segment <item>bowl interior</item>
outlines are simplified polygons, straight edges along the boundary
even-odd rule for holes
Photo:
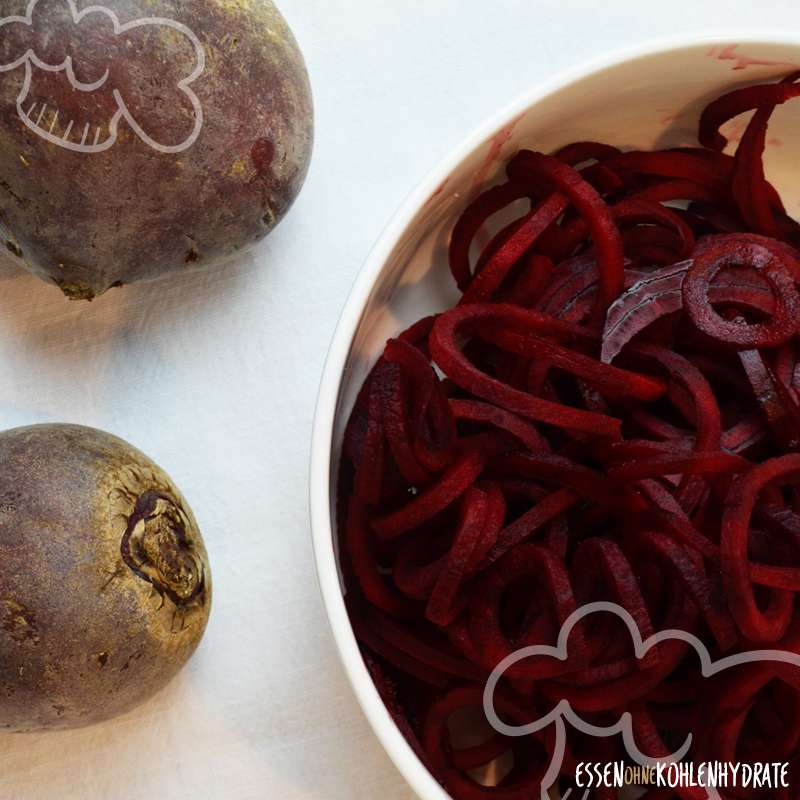
[[[698,117],[708,101],[733,88],[782,76],[800,67],[798,44],[706,43],[640,57],[606,68],[571,83],[528,107],[478,146],[447,175],[417,211],[381,269],[355,331],[341,387],[333,441],[337,450],[356,392],[387,340],[421,317],[452,305],[458,297],[447,266],[448,236],[462,209],[478,191],[500,181],[505,162],[521,147],[548,152],[572,141],[595,140],[631,150],[695,145]],[[800,156],[794,144],[800,131],[800,104],[789,104],[776,110],[770,125],[765,163],[768,178],[776,185],[791,215],[800,215]],[[744,115],[723,128],[734,148],[748,120]]]
[[[387,340],[421,317],[453,305],[458,297],[446,263],[449,232],[464,206],[480,190],[500,180],[504,164],[521,147],[547,152],[572,141],[588,139],[605,142],[627,149],[696,145],[697,120],[704,105],[727,90],[751,83],[778,78],[798,68],[800,57],[798,43],[710,39],[697,43],[638,56],[562,82],[534,99],[509,111],[501,125],[472,143],[430,179],[424,193],[408,204],[380,242],[361,279],[369,281],[368,292],[352,296],[336,336],[341,349],[331,353],[345,363],[329,363],[328,377],[340,383],[323,387],[320,401],[330,391],[329,403],[335,402],[330,455],[328,509],[333,512],[336,475],[344,429],[358,389]],[[766,170],[794,217],[800,212],[799,158],[793,143],[800,132],[800,103],[778,108],[770,125]],[[419,778],[421,767],[410,749],[381,734],[375,714],[389,715],[367,707],[378,696],[358,684],[368,678],[365,670],[354,676],[352,663],[345,659],[359,697],[390,754],[422,798],[444,798],[437,783]],[[734,145],[744,129],[741,117],[722,129]],[[333,538],[324,545],[336,549],[335,515],[330,514]],[[340,647],[351,632],[336,631]]]

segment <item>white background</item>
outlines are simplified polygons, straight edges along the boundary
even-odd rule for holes
[[[215,606],[204,644],[183,674],[151,703],[113,723],[72,733],[0,738],[0,800],[116,800],[151,797],[166,800],[277,798],[284,800],[410,800],[411,794],[369,732],[339,666],[314,580],[307,509],[307,461],[315,395],[328,342],[354,276],[388,217],[414,185],[479,122],[541,79],[606,50],[671,33],[739,28],[800,30],[800,5],[795,1],[672,0],[283,0],[282,8],[304,50],[314,87],[317,112],[317,146],[308,184],[290,215],[272,236],[247,257],[216,272],[115,291],[92,304],[69,304],[52,288],[10,268],[0,267],[0,409],[4,426],[67,420],[104,428],[132,441],[169,471],[194,507],[209,547],[215,579]]]

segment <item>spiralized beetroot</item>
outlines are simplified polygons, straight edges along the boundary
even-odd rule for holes
[[[800,95],[796,74],[778,83],[738,89],[711,103],[700,118],[699,146],[653,152],[624,152],[600,142],[573,142],[551,155],[523,150],[508,163],[506,181],[485,191],[468,205],[452,231],[449,265],[463,297],[456,307],[420,321],[389,343],[363,386],[346,431],[339,483],[341,558],[350,615],[369,670],[395,721],[415,751],[456,800],[537,798],[557,743],[553,725],[529,736],[511,739],[491,729],[483,718],[482,693],[489,674],[506,656],[527,645],[554,645],[564,620],[586,603],[608,600],[629,611],[643,639],[668,628],[693,633],[715,659],[760,647],[800,654],[800,297],[800,231],[764,174],[762,159],[769,121],[777,106]],[[501,678],[494,704],[508,724],[525,725],[565,700],[588,721],[604,726],[629,713],[637,747],[651,756],[665,756],[692,735],[688,759],[791,762],[792,789],[720,791],[721,798],[800,797],[800,670],[777,664],[751,664],[706,680],[687,642],[669,638],[637,659],[629,632],[615,615],[600,615],[573,628],[565,661],[539,656],[518,662]],[[571,787],[578,761],[611,762],[626,758],[622,737],[593,738],[573,730],[561,768],[561,790]],[[736,153],[727,155],[720,125],[746,110],[754,112]],[[650,788],[647,799],[705,797],[697,788]],[[476,242],[488,225],[497,230],[478,253]],[[603,800],[618,798],[617,789],[605,787],[595,795]]]

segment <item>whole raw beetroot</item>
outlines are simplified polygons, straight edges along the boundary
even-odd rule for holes
[[[0,14],[0,242],[32,272],[59,285],[69,297],[90,299],[111,287],[218,260],[265,236],[283,217],[301,188],[309,163],[313,134],[313,109],[305,65],[288,26],[269,0],[107,0],[5,0]]]
[[[0,432],[0,622],[0,733],[80,727],[116,716],[142,703],[167,684],[192,655],[203,635],[211,608],[211,575],[206,550],[191,509],[173,482],[153,461],[124,441],[102,431],[74,425],[41,425]]]

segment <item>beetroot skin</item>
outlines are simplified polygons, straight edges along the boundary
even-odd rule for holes
[[[112,287],[219,261],[265,236],[287,212],[302,186],[311,154],[314,118],[309,83],[301,53],[288,27],[271,0],[242,3],[225,0],[108,0],[100,6],[79,0],[77,21],[69,0],[9,0],[3,4],[0,26],[0,175],[0,241],[19,263],[74,298],[90,299]],[[32,64],[28,52],[53,69],[71,58],[72,70],[49,71]]]

